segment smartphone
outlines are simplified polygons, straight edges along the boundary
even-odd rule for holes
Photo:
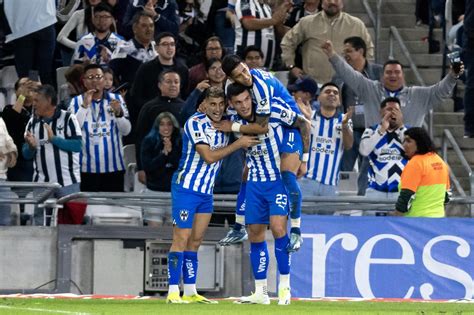
[[[455,73],[459,73],[460,72],[461,64],[462,60],[461,62],[460,50],[447,54],[447,56],[449,59]]]
[[[129,88],[129,83],[127,82],[124,83],[115,88],[112,92],[115,93],[120,93],[120,91],[125,89],[125,90]]]
[[[39,76],[39,72],[35,70],[29,70],[28,74],[28,78],[33,81],[39,82],[40,81]]]

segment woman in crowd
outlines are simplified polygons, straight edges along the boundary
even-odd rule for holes
[[[164,112],[158,115],[151,130],[142,142],[141,151],[141,158],[146,177],[146,189],[145,193],[152,194],[157,191],[162,192],[171,192],[171,181],[173,174],[178,167],[179,160],[181,156],[182,145],[179,124],[175,117],[169,112]],[[147,207],[144,211],[144,221],[150,226],[160,226],[171,218],[171,207]]]
[[[444,204],[449,200],[448,195],[448,191],[450,187],[449,176],[449,169],[447,165],[440,156],[436,154],[435,146],[433,142],[425,129],[419,127],[416,127],[405,130],[403,144],[405,154],[409,160],[402,172],[400,185],[401,190],[395,208],[395,214],[410,217],[445,217],[445,209]]]

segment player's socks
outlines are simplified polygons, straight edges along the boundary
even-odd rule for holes
[[[256,243],[250,243],[250,259],[255,280],[262,280],[267,278],[267,272],[269,261],[269,256],[266,241]]]
[[[182,269],[183,261],[183,252],[169,252],[168,257],[168,263],[169,285],[170,290],[172,286],[174,286],[178,287],[180,279]],[[179,292],[179,288],[177,291]]]
[[[297,224],[298,230],[295,230],[295,234],[299,229],[301,214],[302,194],[295,174],[289,171],[283,171],[281,175],[285,187],[288,193],[289,202],[290,210],[290,217],[293,228],[293,223]]]
[[[236,220],[233,229],[239,231],[245,226],[245,208],[246,202],[245,204],[246,196],[246,182],[242,182],[240,188],[239,192],[237,196],[236,207],[236,216],[235,214]]]
[[[189,251],[185,251],[183,254],[183,273],[184,291],[184,295],[189,296],[193,296],[191,295],[197,294],[196,286],[196,282],[198,267],[198,259],[197,252]]]
[[[255,294],[259,294],[268,295],[267,283],[267,279],[266,278],[264,279],[255,280]]]
[[[290,274],[280,274],[279,277],[279,288],[290,288]]]
[[[275,255],[277,262],[279,273],[282,275],[288,275],[290,272],[290,255],[287,250],[287,247],[289,242],[289,238],[287,234],[286,235],[280,238],[275,239]]]

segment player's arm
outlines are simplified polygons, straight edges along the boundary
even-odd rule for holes
[[[256,137],[250,136],[242,136],[231,144],[219,149],[215,150],[211,150],[210,145],[202,143],[196,144],[196,150],[205,161],[206,163],[211,164],[216,162],[220,160],[229,155],[235,151],[242,148],[246,148],[260,143]]]
[[[232,122],[227,120],[223,120],[219,122],[213,122],[213,126],[218,130],[224,132],[236,132],[244,134],[259,135],[268,133],[268,128],[269,116],[256,116],[255,122],[244,125],[240,123],[236,122]]]
[[[350,119],[352,116],[354,111],[354,107],[350,106],[346,114],[344,114],[342,121],[342,135],[343,145],[345,150],[348,150],[352,148],[354,139],[353,137],[353,133],[351,125]]]
[[[303,116],[301,115],[297,115],[296,121],[294,122],[293,126],[299,129],[302,138],[303,146],[303,153],[309,153],[310,139],[310,124],[308,120]],[[304,161],[302,162],[308,162],[306,161],[308,160]]]

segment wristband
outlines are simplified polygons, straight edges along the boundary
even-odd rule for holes
[[[26,98],[24,95],[21,94],[19,95],[17,100],[22,103],[24,103],[24,102]]]
[[[233,122],[231,128],[232,132],[240,132],[240,128],[242,124],[235,122]]]
[[[303,162],[308,162],[309,158],[309,153],[303,153],[301,160]]]

